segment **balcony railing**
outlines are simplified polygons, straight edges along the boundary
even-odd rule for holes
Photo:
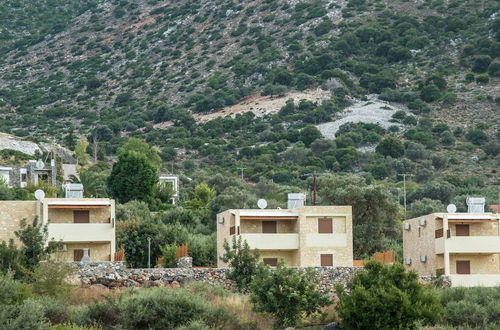
[[[252,249],[269,250],[284,250],[299,249],[299,235],[295,233],[291,233],[281,234],[280,233],[274,234],[252,233],[241,234],[242,239],[246,240],[249,245]]]
[[[114,239],[115,231],[111,223],[83,223],[79,224],[69,223],[48,223],[48,235],[49,239],[61,240],[64,242],[79,242],[90,241],[94,242],[105,241],[111,241]]]

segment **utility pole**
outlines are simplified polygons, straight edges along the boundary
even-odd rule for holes
[[[405,219],[406,221],[407,205],[407,201],[406,184],[406,179],[407,175],[409,177],[413,176],[413,174],[404,173],[402,174],[398,174],[398,176],[402,176],[403,178],[403,187],[404,201]]]
[[[151,238],[149,237],[147,238],[148,242],[148,268],[151,268],[151,252],[150,254],[151,250]]]
[[[237,168],[241,171],[241,179],[244,180],[244,169],[247,169],[243,167],[241,167]]]
[[[317,177],[321,174],[317,173],[308,173],[310,174],[305,174],[305,176],[312,176],[313,178],[313,180],[311,188],[311,203],[313,206],[316,205],[317,199],[316,200],[317,188]]]

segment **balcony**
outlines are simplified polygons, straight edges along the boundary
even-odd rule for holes
[[[465,287],[473,287],[477,286],[494,287],[500,285],[500,274],[457,274],[449,275],[451,282],[452,287],[462,286]]]
[[[500,236],[453,236],[447,239],[442,237],[435,240],[435,250],[437,254],[444,253],[445,247],[447,252],[452,253],[500,253]]]
[[[347,234],[343,233],[323,234],[316,233],[312,234],[306,234],[306,245],[309,247],[334,248],[337,247],[347,247]]]
[[[246,240],[249,245],[252,249],[269,250],[293,250],[299,248],[299,235],[296,233],[279,234],[281,233],[273,234],[251,233],[241,234],[242,239]]]
[[[111,223],[52,223],[48,225],[48,235],[49,239],[53,238],[57,241],[61,240],[64,242],[104,242],[113,241],[115,231]]]

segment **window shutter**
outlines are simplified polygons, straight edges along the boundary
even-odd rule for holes
[[[318,233],[333,233],[333,222],[332,218],[322,218],[318,219]]]
[[[90,221],[89,211],[87,210],[75,210],[73,211],[74,223],[89,223]]]

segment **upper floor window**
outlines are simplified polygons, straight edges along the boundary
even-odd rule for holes
[[[73,217],[74,223],[88,223],[90,222],[90,218],[89,211],[87,210],[74,210],[73,213]]]
[[[319,218],[318,221],[318,233],[333,233],[333,223],[332,218]]]
[[[468,224],[456,224],[455,226],[456,232],[456,236],[470,236],[470,228]]]
[[[262,221],[262,232],[265,233],[277,233],[277,222],[275,221]]]

